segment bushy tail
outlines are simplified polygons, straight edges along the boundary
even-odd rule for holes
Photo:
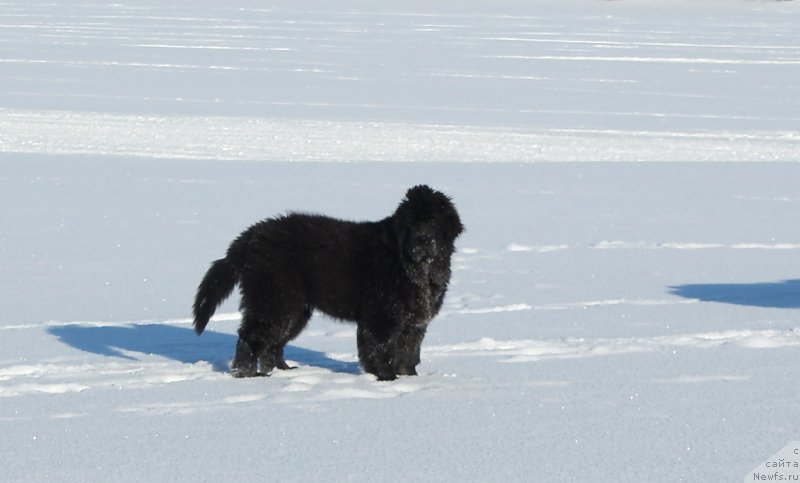
[[[224,258],[214,261],[198,287],[193,309],[195,330],[198,335],[202,333],[216,309],[231,293],[238,279],[238,271],[228,258]]]
[[[218,306],[229,296],[239,279],[241,269],[244,265],[248,246],[253,236],[254,228],[252,227],[243,233],[229,246],[225,258],[214,261],[198,287],[193,309],[195,330],[198,335],[202,333]]]

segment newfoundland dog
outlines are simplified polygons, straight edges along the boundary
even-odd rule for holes
[[[315,309],[335,318],[357,323],[358,356],[363,369],[381,380],[394,380],[399,375],[416,375],[422,341],[428,324],[441,308],[451,274],[450,264],[455,240],[464,229],[451,198],[425,185],[410,188],[394,213],[383,220],[372,222],[351,222],[319,215],[295,213],[262,221],[245,230],[228,248],[225,258],[213,262],[199,286],[194,304],[194,328],[200,335],[218,306],[228,297],[237,283],[240,288],[242,317],[232,371],[235,378],[269,374],[274,368],[289,369],[283,355],[284,347],[303,330]]]

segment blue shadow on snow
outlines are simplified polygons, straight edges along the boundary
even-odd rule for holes
[[[139,360],[123,351],[158,355],[183,363],[193,363],[210,360],[216,372],[228,372],[228,357],[220,354],[233,354],[237,340],[237,336],[207,330],[199,338],[192,329],[160,324],[142,325],[94,327],[75,325],[71,325],[48,328],[48,332],[69,346],[90,353],[130,360]],[[358,363],[340,361],[330,358],[321,352],[288,345],[284,353],[286,359],[302,365],[324,368],[333,372],[355,374],[361,373]]]
[[[686,298],[697,299],[702,301],[724,303],[739,305],[768,308],[783,308],[787,309],[800,308],[800,280],[796,279],[777,282],[734,284],[692,284],[669,287],[670,293]]]

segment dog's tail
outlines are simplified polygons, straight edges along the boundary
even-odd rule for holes
[[[240,269],[244,262],[246,248],[251,234],[247,232],[232,243],[227,252],[226,257],[213,262],[198,287],[193,308],[195,330],[198,335],[202,334],[210,319],[219,305],[230,295],[239,279]]]

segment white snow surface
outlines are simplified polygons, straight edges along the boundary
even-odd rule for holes
[[[768,1],[334,1],[11,1],[0,2],[0,274],[0,470],[4,481],[369,481],[737,481],[800,434],[800,83],[800,4]],[[428,183],[452,196],[468,231],[458,240],[450,291],[424,342],[419,376],[380,383],[358,367],[354,326],[316,315],[286,353],[298,368],[244,381],[227,375],[239,320],[236,295],[223,305],[201,338],[193,334],[190,312],[194,289],[208,266],[240,231],[259,219],[297,209],[352,219],[378,219],[390,214],[410,185]]]

